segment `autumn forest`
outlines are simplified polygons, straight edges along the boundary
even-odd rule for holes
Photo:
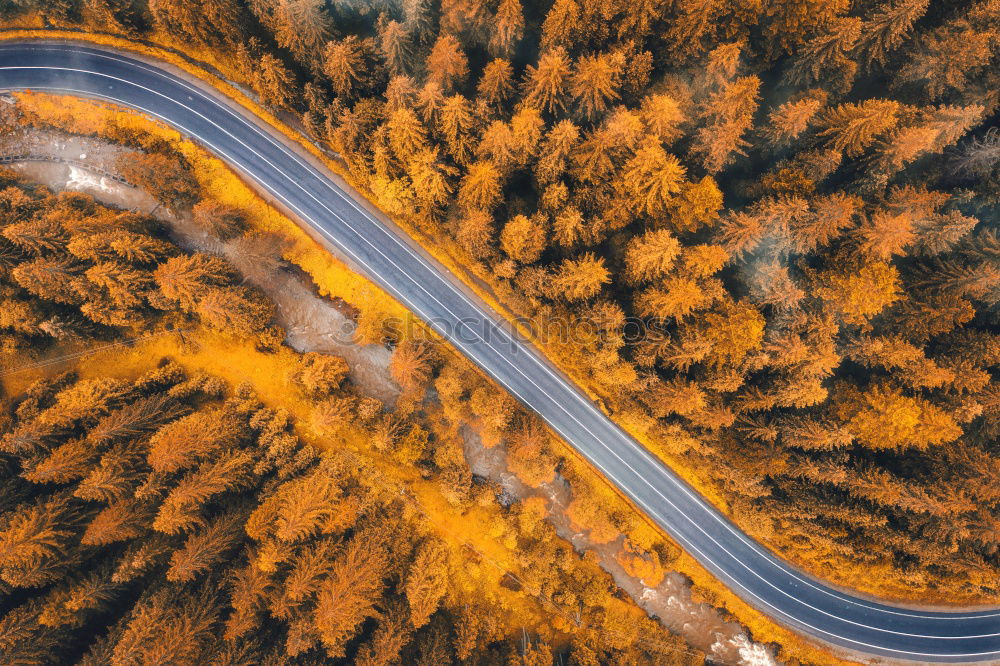
[[[818,578],[885,598],[972,606],[1000,601],[1000,128],[1000,2],[984,0],[18,0],[0,3],[0,21],[9,29],[60,29],[154,44],[208,65],[317,145],[372,202],[536,336],[535,343],[626,429],[705,494],[751,536]],[[376,290],[344,292],[358,343],[392,351],[389,371],[400,395],[391,405],[367,394],[339,356],[294,350],[275,319],[275,304],[221,256],[180,247],[156,218],[36,184],[7,168],[0,172],[0,373],[154,334],[176,342],[142,343],[115,368],[71,361],[26,380],[0,376],[0,653],[18,663],[145,664],[362,663],[589,664],[700,663],[705,656],[629,601],[595,559],[556,534],[538,497],[513,502],[468,469],[461,440],[471,428],[486,448],[501,447],[511,473],[528,488],[563,482],[572,492],[568,520],[596,544],[625,543],[622,567],[648,583],[686,565],[678,546],[652,529],[536,418],[439,340],[396,327],[401,308]],[[183,141],[112,119],[67,125],[45,102],[26,98],[0,112],[3,132],[54,130],[93,137],[128,150],[110,169],[207,234],[222,239],[260,236],[251,208],[218,200]],[[279,374],[285,393],[200,366],[198,348],[234,349],[261,376]],[[278,252],[330,296],[320,260],[285,243]],[[444,532],[452,513],[480,526],[485,540],[472,549]],[[519,553],[494,573],[482,558],[497,543]]]

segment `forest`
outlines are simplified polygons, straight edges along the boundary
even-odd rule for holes
[[[465,265],[505,306],[540,332],[570,330],[572,335],[539,336],[539,344],[638,438],[716,500],[745,531],[823,579],[891,597],[948,603],[997,603],[1000,566],[999,494],[1000,365],[1000,240],[997,235],[1000,135],[996,127],[1000,81],[1000,5],[994,0],[545,0],[386,0],[368,3],[345,0],[21,0],[3,5],[6,24],[69,28],[158,42],[205,58],[338,154],[373,202]],[[155,274],[146,285],[150,308],[168,305],[211,326],[214,317],[236,316],[250,336],[267,327],[266,307],[250,293],[211,279],[198,288],[239,301],[235,312],[164,294]],[[549,478],[562,459],[558,447],[515,417],[486,423],[527,478]],[[464,400],[482,416],[492,412],[448,363],[425,375],[443,399]],[[105,287],[62,297],[101,316],[127,317],[135,311]],[[37,286],[55,295],[67,280],[51,252],[40,245],[23,279],[40,263]],[[612,511],[611,523],[620,527],[633,519]]]
[[[557,654],[576,663],[701,663],[705,657],[616,595],[609,576],[555,535],[537,499],[500,509],[493,486],[472,483],[453,428],[439,410],[389,409],[344,381],[349,367],[342,358],[316,353],[298,354],[281,345],[282,335],[267,327],[273,306],[258,292],[238,284],[236,272],[219,256],[184,252],[169,241],[152,218],[101,206],[88,196],[21,184],[14,172],[3,170],[0,200],[4,216],[0,311],[6,387],[33,357],[43,365],[58,351],[118,344],[139,332],[182,336],[182,347],[198,346],[198,330],[250,344],[238,354],[280,354],[293,394],[280,406],[266,406],[249,383],[236,384],[144,349],[136,365],[122,360],[73,367],[78,354],[4,398],[0,452],[0,662],[14,664],[321,664],[553,664]],[[428,489],[445,504],[468,514],[519,558],[505,568],[474,543],[455,539],[428,498]],[[430,383],[428,351],[411,342],[396,348],[391,373],[415,401]],[[191,179],[199,219],[217,229],[230,229],[240,214],[199,196]],[[452,360],[449,374],[461,385],[490,397],[484,381]],[[412,470],[416,464],[428,487],[419,489],[393,469]]]

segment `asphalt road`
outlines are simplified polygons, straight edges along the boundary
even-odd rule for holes
[[[1000,659],[1000,611],[966,612],[927,612],[901,608],[853,596],[818,583],[769,553],[736,527],[604,415],[536,351],[513,337],[488,308],[456,285],[457,279],[407,243],[284,143],[276,133],[240,114],[214,93],[208,93],[151,64],[101,50],[61,44],[9,43],[0,47],[0,90],[32,89],[103,98],[159,118],[201,143],[293,212],[302,224],[347,256],[372,279],[453,342],[456,347],[543,419],[737,595],[784,625],[825,642],[866,653],[920,662],[967,662]]]

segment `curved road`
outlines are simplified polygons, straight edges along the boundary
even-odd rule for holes
[[[690,487],[605,416],[536,351],[511,335],[497,316],[457,284],[457,279],[401,238],[339,188],[328,175],[292,150],[274,131],[233,108],[221,95],[190,84],[153,64],[106,51],[59,43],[21,43],[0,44],[0,90],[32,89],[107,99],[156,117],[194,138],[295,214],[313,233],[351,258],[367,275],[453,342],[455,346],[549,424],[709,570],[747,602],[788,627],[825,642],[874,655],[921,662],[967,662],[1000,659],[1000,611],[968,612],[926,612],[895,607],[853,596],[818,583],[777,558],[740,531]]]

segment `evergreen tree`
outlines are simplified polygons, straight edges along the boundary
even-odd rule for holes
[[[526,90],[525,101],[532,106],[543,110],[551,114],[558,114],[565,109],[565,98],[568,91],[570,77],[571,73],[569,61],[565,51],[560,47],[546,52],[541,55],[537,66],[529,65],[525,73],[525,84]]]

